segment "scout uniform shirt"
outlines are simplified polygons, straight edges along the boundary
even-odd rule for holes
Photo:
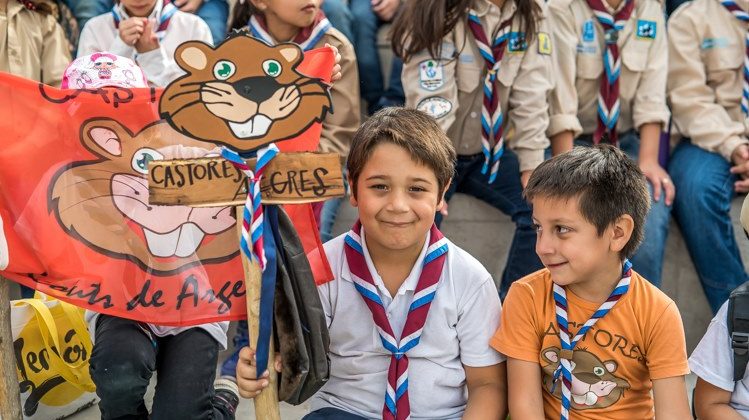
[[[581,134],[594,134],[598,123],[598,98],[604,70],[603,53],[606,47],[603,29],[586,0],[549,0],[549,9],[556,50],[555,65],[556,86],[550,97],[550,121],[547,133],[550,137],[565,131],[572,131],[575,137]],[[617,132],[622,133],[647,123],[667,124],[669,117],[665,96],[667,69],[667,44],[663,10],[661,4],[654,0],[635,0],[635,8],[623,29],[619,31],[617,40],[622,64],[619,78],[620,100],[620,113],[617,124]],[[625,6],[624,0],[615,11],[603,0],[604,6],[612,16]]]
[[[29,10],[16,0],[7,0],[7,9],[0,8],[0,72],[4,72],[58,87],[62,80],[63,73],[70,61],[70,54],[68,48],[68,43],[62,30],[53,16]]]
[[[749,143],[746,137],[749,132],[745,116],[740,106],[742,96],[744,64],[746,57],[745,37],[748,25],[735,17],[717,0],[694,0],[683,5],[669,18],[669,57],[668,92],[673,114],[673,121],[681,134],[691,138],[692,143],[708,151],[721,154],[728,162],[734,149],[741,144]],[[737,6],[746,11],[749,7],[747,0],[736,0]]]
[[[529,43],[524,41],[516,4],[514,0],[507,0],[500,10],[487,0],[475,0],[473,7],[487,36],[492,39],[502,23],[514,16],[511,26],[511,32],[506,51],[501,61],[497,82],[499,101],[504,117],[503,123],[506,143],[518,156],[521,171],[532,170],[544,160],[544,150],[549,144],[545,132],[548,122],[547,95],[553,86],[551,53],[552,47],[546,16],[546,6],[543,0],[535,0],[541,10],[538,31]],[[404,65],[402,77],[407,106],[417,108],[433,116],[451,139],[459,155],[472,155],[482,153],[481,118],[483,98],[483,81],[487,73],[485,61],[480,53],[476,42],[465,18],[443,39],[440,59],[435,59],[425,50],[415,55]]]

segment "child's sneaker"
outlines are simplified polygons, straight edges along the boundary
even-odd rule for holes
[[[239,404],[239,391],[237,385],[233,380],[226,378],[219,378],[214,381],[214,388],[215,392],[213,400],[214,407],[225,413],[227,419],[234,419],[236,410]]]

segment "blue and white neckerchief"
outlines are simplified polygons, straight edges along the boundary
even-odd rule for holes
[[[161,3],[157,2],[154,12],[150,15],[157,18],[158,25],[155,32],[159,41],[163,40],[171,19],[178,9],[170,0],[163,0]],[[111,10],[111,14],[113,18],[115,28],[118,28],[121,21],[130,17],[125,13],[124,8],[121,4],[115,4]]]
[[[311,50],[322,38],[332,26],[329,21],[321,11],[313,23],[309,27],[301,29],[291,41],[297,44],[305,52]],[[267,30],[264,19],[261,15],[252,15],[248,22],[248,27],[251,35],[263,41],[272,47],[278,43],[270,34]]]

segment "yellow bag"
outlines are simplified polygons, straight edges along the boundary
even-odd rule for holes
[[[11,308],[11,324],[24,419],[58,419],[74,413],[96,402],[95,387],[89,375],[89,360],[92,349],[92,343],[83,316],[84,310],[42,294],[37,293],[34,299],[24,299],[13,301]]]

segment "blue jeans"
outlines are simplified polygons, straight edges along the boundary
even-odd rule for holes
[[[353,414],[347,412],[342,410],[330,407],[326,407],[315,411],[308,414],[303,417],[302,420],[366,420],[366,418]]]
[[[225,39],[227,30],[227,22],[229,10],[229,6],[227,0],[205,0],[196,14],[204,20],[209,26],[215,44],[219,43]],[[95,16],[109,12],[112,8],[114,3],[112,0],[63,0],[70,9],[77,20],[81,28],[84,26],[87,20]]]
[[[352,26],[353,17],[346,3],[342,0],[324,0],[321,7],[332,26],[342,33],[353,45],[354,42],[354,38]]]
[[[666,243],[670,221],[671,207],[665,204],[665,197],[662,193],[660,200],[656,202],[652,196],[652,187],[648,181],[648,187],[651,194],[651,207],[645,222],[644,233],[644,239],[634,255],[630,259],[635,270],[654,285],[660,288],[662,281],[662,269]],[[639,156],[640,139],[638,134],[634,129],[620,134],[619,143],[620,149],[636,162]],[[592,146],[592,137],[588,135],[582,135],[575,140],[575,146]],[[680,191],[677,187],[677,197]]]
[[[500,170],[494,183],[488,184],[488,176],[481,173],[484,160],[484,156],[480,154],[471,156],[458,156],[455,176],[446,195],[447,201],[457,192],[468,194],[488,203],[510,217],[516,226],[500,286],[500,296],[504,299],[512,282],[543,268],[542,264],[535,251],[536,239],[536,233],[533,225],[531,208],[522,196],[522,187],[520,181],[519,163],[516,155],[510,149],[506,149],[500,160]],[[438,212],[436,219],[438,226],[442,220],[441,216]]]
[[[669,172],[676,187],[677,193],[674,208],[674,216],[679,225],[708,301],[714,314],[728,298],[731,291],[748,280],[736,240],[730,214],[731,202],[734,196],[733,184],[737,178],[729,172],[731,164],[718,154],[709,152],[684,140],[676,147],[670,161]]]
[[[361,95],[367,102],[370,114],[385,106],[403,104],[405,100],[401,80],[402,60],[394,56],[391,67],[390,84],[386,92],[382,75],[377,45],[377,31],[384,23],[372,10],[371,0],[350,0],[349,6],[353,20],[352,25],[353,42],[357,58],[361,89]]]

